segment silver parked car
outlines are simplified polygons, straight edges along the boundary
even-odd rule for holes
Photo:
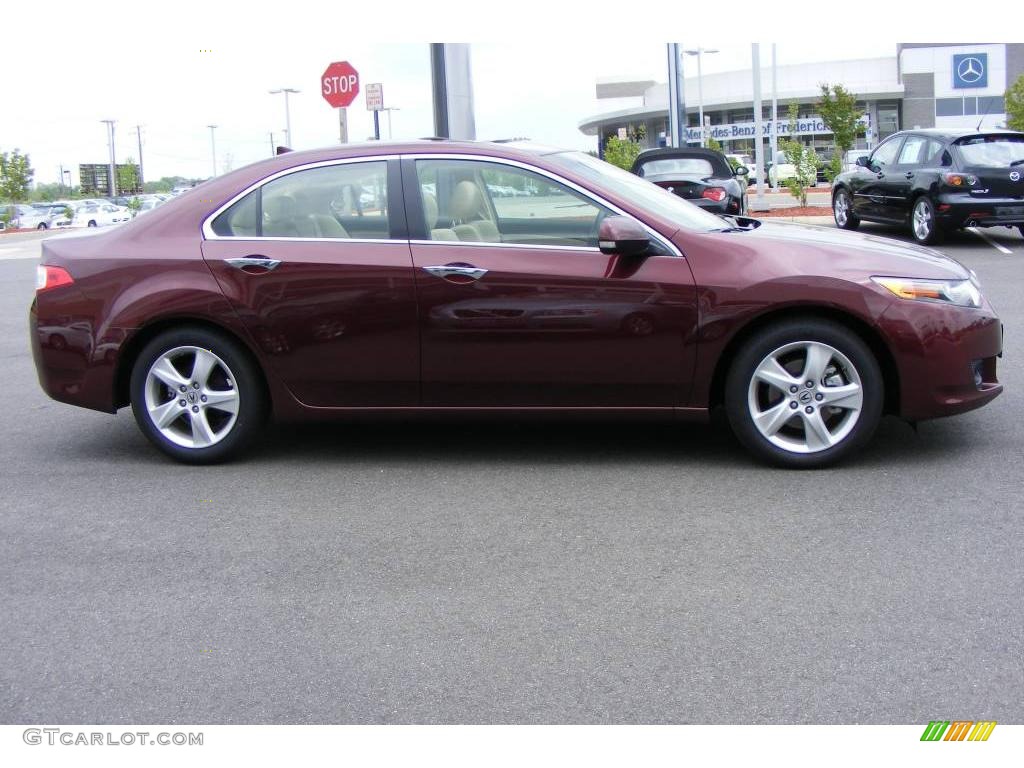
[[[4,208],[9,215],[10,228],[47,230],[51,225],[51,217],[48,210],[41,210],[27,204],[9,204]]]

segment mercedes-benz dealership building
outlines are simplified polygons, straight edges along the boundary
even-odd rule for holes
[[[840,84],[855,95],[864,115],[865,133],[857,147],[869,148],[892,133],[905,128],[941,127],[955,129],[994,128],[1006,125],[1004,94],[1008,86],[1024,72],[1024,44],[898,44],[894,57],[776,66],[777,136],[789,135],[788,106],[796,101],[799,112],[795,136],[823,152],[832,148],[832,136],[816,112],[821,83]],[[584,134],[596,136],[601,154],[608,137],[626,134],[638,137],[644,147],[665,146],[668,129],[668,85],[652,81],[609,80],[598,82],[596,95],[605,110],[582,121],[579,126]],[[701,82],[706,134],[720,142],[726,152],[752,153],[755,134],[752,75],[750,69],[704,75]],[[686,77],[684,85],[689,144],[700,142],[697,77]],[[772,75],[770,67],[764,67],[761,76],[763,136],[767,143],[772,122]]]

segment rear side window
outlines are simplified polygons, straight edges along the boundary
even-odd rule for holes
[[[275,179],[254,190],[219,215],[211,225],[214,233],[223,237],[264,237],[304,239],[390,239],[390,227],[388,211],[387,166],[385,161],[371,161],[318,167],[300,170]]]
[[[905,140],[899,156],[898,165],[918,165],[919,159],[922,149],[926,142],[925,138],[918,136],[910,136]]]
[[[260,190],[256,189],[235,203],[216,218],[212,225],[213,230],[218,236],[255,237],[259,235],[258,217],[259,213],[259,200]]]

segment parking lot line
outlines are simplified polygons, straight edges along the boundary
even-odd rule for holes
[[[976,227],[968,227],[967,229],[975,234],[1001,252],[1005,254],[1013,254],[1012,250],[1005,247],[995,241]]]

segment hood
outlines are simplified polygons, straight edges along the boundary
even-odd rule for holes
[[[746,231],[723,233],[722,236],[746,240],[754,248],[761,246],[774,252],[797,246],[805,255],[813,253],[827,260],[819,271],[834,274],[853,272],[889,276],[929,279],[967,279],[972,273],[959,262],[935,250],[889,238],[825,227],[792,223],[773,223],[768,219],[755,229]]]

